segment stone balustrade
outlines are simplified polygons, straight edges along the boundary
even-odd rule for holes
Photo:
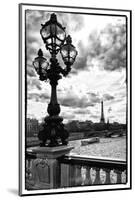
[[[126,174],[126,166],[127,166],[125,161],[117,160],[113,160],[101,158],[100,159],[91,157],[77,155],[67,156],[69,155],[62,157],[59,161],[61,164],[61,187],[66,187],[81,186],[86,185],[84,186],[93,185],[97,185],[102,184],[100,185],[111,184],[122,184],[126,183],[127,179]]]
[[[70,154],[62,156],[57,159],[57,164],[55,164],[55,170],[53,170],[53,178],[55,183],[54,186],[56,187],[50,186],[50,181],[51,177],[50,172],[51,168],[50,167],[50,162],[54,162],[46,158],[43,158],[39,157],[35,154],[29,152],[26,156],[26,189],[30,190],[35,189],[39,189],[62,188],[66,187],[85,186],[99,185],[112,184],[125,184],[127,181],[127,177],[126,173],[127,169],[127,165],[125,161],[119,160],[115,160],[100,158],[100,159],[92,157],[77,155],[70,155]]]

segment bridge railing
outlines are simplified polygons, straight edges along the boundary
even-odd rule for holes
[[[73,187],[78,186],[102,185],[111,184],[125,184],[127,181],[127,177],[126,173],[127,169],[127,165],[125,161],[100,158],[100,159],[92,157],[77,155],[69,155],[71,154],[60,157],[62,158],[57,159],[58,167],[59,170],[56,170],[57,175],[53,175],[59,177],[57,180],[56,186],[55,188]],[[26,155],[26,189],[30,190],[33,189],[48,189],[50,188],[49,181],[50,183],[50,178],[49,176],[50,170],[47,159],[43,159],[38,157],[34,154],[28,153]]]
[[[67,155],[58,160],[61,164],[61,187],[67,187],[80,186],[87,185],[85,186],[92,185],[119,184],[123,184],[127,182],[127,178],[126,174],[127,168],[126,162],[121,160],[116,160],[100,158],[100,159],[92,157],[83,156],[77,155],[70,155],[72,156]]]

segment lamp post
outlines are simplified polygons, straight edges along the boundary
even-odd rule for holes
[[[33,64],[38,75],[40,80],[43,81],[49,80],[51,87],[51,95],[50,102],[48,105],[47,111],[49,115],[45,117],[45,122],[43,126],[43,130],[39,132],[38,137],[41,142],[40,146],[45,146],[52,147],[60,145],[67,145],[67,141],[68,135],[69,135],[62,122],[63,118],[59,116],[60,112],[60,105],[58,104],[57,97],[57,89],[58,80],[62,78],[62,76],[67,76],[71,69],[71,64],[72,66],[77,56],[77,52],[76,48],[72,45],[72,40],[70,36],[66,36],[65,28],[57,21],[57,18],[55,14],[51,14],[50,20],[45,23],[46,24],[41,24],[42,28],[41,27],[40,33],[46,48],[50,53],[51,56],[50,61],[50,65],[48,61],[43,57],[43,53],[41,49],[39,49],[38,54],[38,55],[33,62]],[[59,52],[60,52],[63,60],[66,66],[64,69],[60,66],[56,57]]]

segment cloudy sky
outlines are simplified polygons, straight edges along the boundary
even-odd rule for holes
[[[61,106],[61,116],[63,116],[65,122],[72,120],[78,120],[82,121],[87,120],[91,120],[94,122],[99,122],[100,118],[101,107],[100,103],[103,98],[104,102],[104,107],[105,119],[109,118],[111,122],[117,121],[118,122],[125,123],[126,119],[126,24],[125,17],[81,14],[57,13],[57,19],[62,25],[66,27],[66,33],[72,35],[72,41],[78,52],[78,55],[70,73],[67,77],[60,80],[57,88],[58,100]],[[26,15],[26,30],[27,52],[27,84],[28,88],[27,99],[27,117],[36,118],[40,120],[47,115],[47,105],[49,102],[51,89],[49,83],[46,83],[39,81],[38,76],[33,68],[32,63],[37,54],[38,49],[40,48],[44,51],[44,56],[49,60],[50,53],[45,48],[42,40],[40,34],[41,23],[45,23],[49,18],[51,13],[44,11],[27,10]],[[58,53],[58,58],[61,65],[64,65],[60,55]]]

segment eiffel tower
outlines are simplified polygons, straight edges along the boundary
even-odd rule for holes
[[[104,112],[103,103],[103,99],[101,102],[101,114],[100,123],[105,123]]]

